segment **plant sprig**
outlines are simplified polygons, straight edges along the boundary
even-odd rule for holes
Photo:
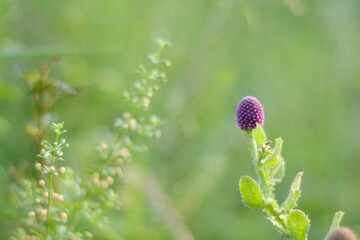
[[[240,103],[237,110],[237,121],[240,128],[246,131],[249,149],[256,174],[256,180],[249,176],[241,176],[239,183],[239,187],[243,202],[247,207],[261,210],[266,214],[266,218],[271,221],[274,227],[280,234],[283,240],[306,240],[310,226],[310,219],[305,213],[297,208],[297,202],[301,196],[301,189],[300,189],[303,172],[299,172],[295,177],[292,183],[287,197],[283,203],[279,204],[275,197],[274,191],[277,183],[281,182],[284,176],[285,168],[285,162],[281,155],[282,146],[283,142],[281,138],[276,138],[274,148],[271,147],[272,142],[266,138],[266,134],[262,126],[264,122],[264,114],[262,105],[255,97],[245,97]],[[338,229],[344,212],[336,212],[330,229],[326,239],[331,240],[336,239],[331,237],[332,233]],[[347,240],[352,240],[355,238],[343,238]]]

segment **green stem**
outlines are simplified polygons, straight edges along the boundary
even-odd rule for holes
[[[51,201],[52,195],[52,181],[53,177],[51,173],[49,173],[49,177],[48,194],[48,198],[47,213],[46,228],[46,232],[45,239],[47,240],[48,238],[49,233],[49,229],[50,214]]]
[[[271,190],[269,187],[266,174],[261,167],[261,163],[259,157],[258,147],[254,141],[252,133],[252,130],[246,132],[248,140],[249,151],[250,151],[252,159],[256,169],[256,174],[258,177],[260,184],[261,187],[264,193],[266,200],[270,202],[266,207],[265,209],[267,212],[269,216],[274,217],[277,223],[282,227],[284,236],[285,235],[287,235],[286,230],[287,232],[287,226],[283,219],[279,218],[280,213],[275,208],[273,204],[277,204],[276,200],[275,200]]]
[[[50,227],[50,219],[51,201],[52,197],[53,179],[53,175],[50,171],[49,174],[48,172],[49,176],[48,181],[49,179],[48,190],[48,199],[47,212],[46,223],[46,227],[45,240],[47,240],[49,235]],[[55,156],[56,152],[55,149],[52,153],[51,165],[54,166],[55,160]],[[56,133],[56,135],[55,142],[58,143],[60,134],[58,133]]]
[[[287,228],[287,227],[285,222],[280,218],[278,213],[277,212],[273,207],[271,204],[268,204],[266,208],[267,212],[268,210],[269,215],[275,218],[277,222],[281,225],[284,230],[285,232]]]
[[[252,133],[252,130],[248,130],[247,132],[246,130],[246,134],[248,141],[248,146],[252,160],[253,164],[254,164],[255,168],[258,168],[258,154],[257,147],[254,141]]]

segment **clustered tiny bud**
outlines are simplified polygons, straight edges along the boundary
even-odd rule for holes
[[[39,209],[37,212],[37,214],[41,217],[42,217],[46,216],[47,212],[47,209]]]
[[[56,170],[54,166],[50,166],[49,169],[50,172],[55,172],[55,170]]]
[[[237,122],[239,127],[243,130],[248,130],[256,128],[256,124],[263,125],[264,123],[264,113],[263,108],[259,100],[254,97],[248,96],[242,99],[239,104],[236,112],[237,114]]]
[[[109,146],[105,143],[101,143],[100,146],[101,151],[102,150],[106,150],[108,147]]]
[[[109,186],[109,184],[105,181],[101,181],[100,183],[102,188],[108,188]]]
[[[60,157],[63,156],[63,152],[59,150],[57,150],[56,153],[56,155]]]
[[[60,215],[60,218],[65,221],[67,220],[67,214],[64,212],[63,211]]]
[[[65,173],[66,169],[65,167],[60,167],[59,172],[61,173]]]
[[[100,177],[99,173],[95,173],[94,172],[92,181],[95,185],[99,185],[100,182],[99,177]]]
[[[45,182],[42,178],[40,181],[39,179],[39,185],[41,186],[45,186]]]
[[[35,217],[35,212],[31,211],[28,213],[28,217],[32,218]]]
[[[44,192],[43,195],[44,198],[48,198],[49,194],[48,192]]]
[[[150,104],[150,99],[145,97],[143,98],[142,99],[142,104],[144,108],[148,108]]]
[[[109,185],[113,184],[114,180],[111,176],[107,176],[106,175],[105,180]]]
[[[52,198],[54,199],[58,199],[59,198],[59,194],[57,193],[52,193]]]
[[[40,163],[36,163],[35,166],[35,168],[40,170],[41,168],[41,164]]]
[[[131,130],[135,130],[137,126],[137,120],[133,118],[129,120],[129,126]]]
[[[350,229],[346,227],[341,227],[331,232],[327,239],[328,240],[357,240],[357,238],[354,232]]]
[[[122,148],[119,153],[120,153],[120,156],[124,158],[128,158],[130,155],[130,153],[128,149],[126,148]]]
[[[126,119],[130,118],[131,114],[128,112],[124,112],[123,115],[124,118]]]
[[[59,195],[57,200],[62,201],[64,201],[64,196],[60,194]]]

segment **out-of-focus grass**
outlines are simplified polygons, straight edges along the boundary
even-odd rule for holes
[[[4,169],[27,162],[33,164],[36,152],[24,132],[25,124],[31,116],[29,97],[23,83],[23,76],[39,68],[51,58],[33,49],[57,49],[47,55],[59,54],[58,49],[68,49],[74,54],[65,54],[53,71],[51,75],[72,85],[85,86],[85,90],[75,97],[61,99],[54,109],[59,119],[66,122],[71,146],[69,163],[78,169],[91,163],[93,143],[99,142],[106,126],[110,126],[125,106],[120,93],[134,81],[133,71],[154,45],[152,40],[161,37],[172,40],[172,67],[169,76],[170,81],[157,97],[154,111],[167,120],[161,140],[153,141],[148,155],[133,164],[152,169],[177,209],[184,215],[184,221],[197,239],[276,239],[277,235],[261,214],[245,208],[241,202],[238,190],[238,180],[241,175],[251,174],[252,170],[243,134],[236,126],[234,114],[238,101],[246,95],[254,95],[262,101],[266,115],[265,127],[271,138],[282,136],[284,140],[284,157],[288,163],[285,181],[279,185],[278,196],[285,197],[291,180],[297,171],[304,170],[303,196],[298,204],[311,216],[310,239],[321,239],[330,225],[333,212],[340,210],[347,212],[343,223],[352,227],[360,234],[359,204],[360,192],[358,187],[360,166],[359,152],[360,118],[360,4],[357,0],[331,1],[233,1],[229,0],[199,1],[131,1],[57,0],[51,1],[3,0],[0,6],[0,72],[0,160]],[[124,206],[122,216],[111,216],[111,225],[127,239],[173,239],[170,231],[165,227],[162,219],[149,203],[142,185],[128,183],[123,190]],[[1,234],[7,233],[14,220],[1,221]],[[7,184],[5,171],[1,171],[1,178]],[[8,209],[9,203],[3,202],[1,208]],[[12,57],[4,57],[8,53],[17,53]]]

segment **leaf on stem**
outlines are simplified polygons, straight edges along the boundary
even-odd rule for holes
[[[282,157],[278,158],[280,159],[280,165],[275,169],[273,170],[275,171],[271,174],[272,182],[275,183],[281,182],[281,181],[285,174],[285,162]]]
[[[303,174],[303,172],[299,172],[293,181],[287,198],[282,206],[282,209],[286,211],[289,211],[297,206],[297,201],[300,197],[301,196],[301,192],[300,187]]]
[[[288,228],[289,232],[293,238],[295,240],[306,240],[307,238],[307,233],[309,229],[310,225],[310,221],[307,215],[303,212],[299,210],[293,210],[288,214],[286,223],[287,223]]]
[[[333,220],[331,226],[329,230],[328,235],[333,231],[340,227],[340,223],[345,213],[341,211],[337,211],[339,212],[336,212],[333,218]]]
[[[284,175],[284,171],[285,165],[284,161],[281,156],[282,145],[282,141],[283,142],[281,138],[277,138],[275,144],[275,146],[272,152],[264,158],[261,162],[261,167],[265,169],[270,180],[273,184],[279,182],[280,182]]]
[[[244,203],[247,207],[256,209],[260,208],[264,208],[266,205],[264,194],[261,189],[259,185],[257,184],[255,180],[248,176],[242,176],[239,183],[240,191]]]
[[[282,140],[281,138],[277,138],[275,144],[275,146],[271,154],[269,154],[266,158],[262,160],[262,166],[266,168],[277,168],[280,163],[280,155],[282,147]]]
[[[266,140],[266,135],[262,127],[260,126],[262,125],[257,124],[256,128],[252,130],[252,135],[253,139],[255,142],[258,148],[264,145],[264,144]]]

